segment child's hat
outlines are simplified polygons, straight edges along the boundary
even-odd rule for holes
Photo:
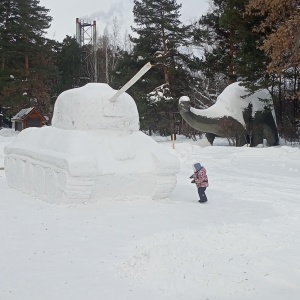
[[[202,166],[201,165],[200,163],[197,163],[193,164],[194,173],[195,172],[196,172],[200,170]]]

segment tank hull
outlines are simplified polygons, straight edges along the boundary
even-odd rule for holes
[[[103,199],[125,199],[129,197],[148,197],[152,199],[167,198],[176,185],[176,174],[179,169],[179,163],[176,157],[171,155],[166,148],[158,144],[142,132],[126,132],[118,130],[96,130],[92,131],[68,130],[51,127],[29,128],[21,132],[15,140],[5,148],[5,170],[8,184],[12,187],[51,203],[80,203],[97,201]]]

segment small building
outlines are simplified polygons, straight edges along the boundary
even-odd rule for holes
[[[37,109],[33,107],[29,108],[23,109],[19,112],[11,119],[12,123],[12,127],[17,131],[21,131],[26,128],[31,127],[42,127],[46,122],[47,121],[45,117],[37,111]]]

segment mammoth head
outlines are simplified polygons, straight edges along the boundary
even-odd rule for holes
[[[186,112],[190,111],[191,104],[190,103],[190,98],[186,96],[182,96],[181,98],[180,96],[179,103],[179,108]]]

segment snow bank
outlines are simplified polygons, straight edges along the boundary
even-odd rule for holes
[[[13,129],[4,128],[0,130],[0,169],[4,169],[4,148],[8,143],[13,141],[16,135],[17,136],[19,133],[19,131],[16,131]]]
[[[139,126],[138,112],[134,100],[126,93],[119,97],[115,103],[108,100],[117,92],[105,84],[88,84],[84,87],[66,91],[59,96],[55,105],[52,127],[30,128],[23,130],[15,140],[5,148],[5,170],[9,185],[22,191],[50,202],[59,203],[74,203],[104,199],[117,198],[121,196],[157,198],[165,198],[171,193],[176,184],[176,174],[179,169],[179,163],[176,157],[171,155],[166,149],[138,130]]]
[[[14,137],[18,135],[19,133],[19,131],[15,131],[14,129],[8,128],[2,128],[0,131],[0,137]],[[6,140],[5,140],[6,142],[8,141]]]

